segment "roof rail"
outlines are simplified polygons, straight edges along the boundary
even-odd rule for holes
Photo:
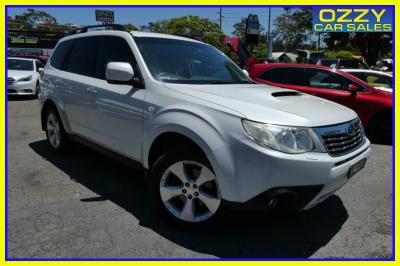
[[[113,30],[122,31],[126,31],[124,26],[120,24],[101,24],[99,25],[85,26],[71,31],[66,34],[67,35],[71,35],[88,32],[89,29],[96,28],[105,28],[105,30]]]

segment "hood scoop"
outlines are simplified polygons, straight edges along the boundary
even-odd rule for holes
[[[299,92],[295,91],[277,91],[279,92],[274,92],[270,94],[274,97],[278,97],[295,96],[299,96],[303,95]]]

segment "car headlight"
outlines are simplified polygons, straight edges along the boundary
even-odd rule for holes
[[[18,79],[18,81],[23,82],[31,81],[32,79],[32,75]]]
[[[243,119],[242,124],[245,131],[250,137],[260,144],[285,153],[296,154],[312,151],[318,151],[322,152],[323,147],[320,143],[319,139],[311,128],[300,127],[282,126],[255,122]]]

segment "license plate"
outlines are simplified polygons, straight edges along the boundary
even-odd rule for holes
[[[348,172],[348,178],[350,178],[356,174],[358,172],[365,167],[366,162],[366,158],[363,159],[357,162],[353,165],[350,168]]]

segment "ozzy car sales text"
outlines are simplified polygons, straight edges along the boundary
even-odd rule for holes
[[[392,10],[389,6],[388,8],[339,8],[335,9],[329,8],[313,8],[313,31],[316,32],[392,32]]]

